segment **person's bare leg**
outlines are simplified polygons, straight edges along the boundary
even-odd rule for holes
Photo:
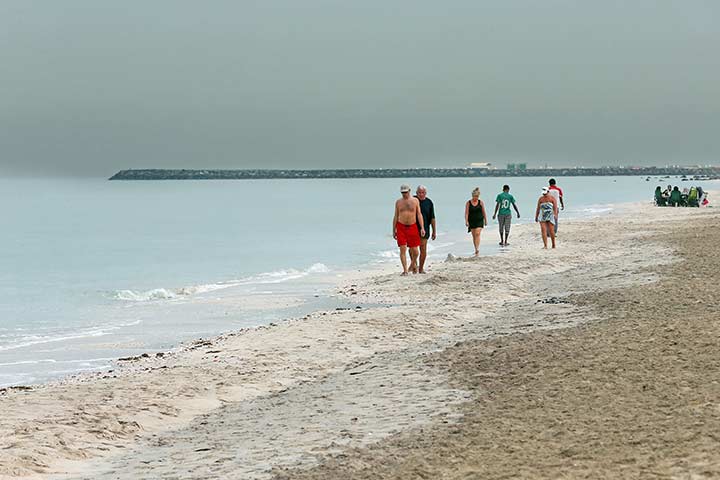
[[[555,232],[554,225],[549,225],[549,233],[551,238],[552,248],[555,249],[556,247],[556,236]]]
[[[425,263],[427,256],[427,244],[428,240],[424,238],[422,239],[421,240],[420,250],[419,263],[419,273],[425,273],[424,268]]]
[[[409,270],[413,273],[417,273],[418,271],[418,267],[419,247],[410,247],[409,250],[411,262]]]
[[[407,249],[407,245],[403,245],[399,247],[400,251],[400,258],[403,269],[403,271],[402,275],[406,275],[408,274],[407,263],[407,254],[406,256]]]
[[[542,248],[547,249],[547,223],[549,222],[540,222],[541,232],[541,234],[544,246],[545,247]]]
[[[474,250],[474,254],[476,257],[479,253],[480,240],[480,236],[482,229],[480,228],[476,228],[472,230],[473,241],[475,252]]]

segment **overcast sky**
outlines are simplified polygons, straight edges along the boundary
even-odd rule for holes
[[[720,164],[720,2],[713,0],[446,0],[239,0],[225,1],[143,0],[0,0],[0,175],[27,174],[109,175],[122,168],[288,168],[459,166],[475,161],[488,161],[500,166],[520,160],[536,165]]]

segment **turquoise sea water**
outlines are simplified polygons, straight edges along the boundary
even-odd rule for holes
[[[472,187],[479,186],[490,215],[502,183],[509,183],[520,207],[523,222],[531,221],[535,202],[545,178],[451,179],[399,179],[113,182],[102,179],[66,180],[0,179],[0,200],[4,206],[3,234],[0,238],[0,386],[41,382],[79,371],[106,368],[113,358],[176,345],[181,341],[263,323],[320,308],[334,307],[339,302],[328,295],[341,273],[379,262],[397,262],[391,232],[393,206],[401,183],[425,184],[436,207],[440,235],[431,253],[434,260],[449,254],[470,254],[471,245],[465,234],[463,211]],[[565,192],[567,206],[563,219],[607,213],[617,203],[651,199],[655,184],[690,184],[674,179],[648,182],[638,177],[577,177],[557,180]],[[256,309],[256,299],[290,295],[303,301],[289,308]],[[495,240],[483,243],[482,254],[492,254],[497,249]]]

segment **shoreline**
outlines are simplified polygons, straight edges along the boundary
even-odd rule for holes
[[[121,353],[101,360],[112,363],[107,367],[81,369],[36,382],[18,382],[4,385],[0,384],[0,396],[6,391],[39,389],[44,386],[70,382],[87,377],[94,377],[107,373],[108,368],[117,371],[118,361],[125,357],[155,356],[156,353],[169,354],[181,352],[185,346],[191,345],[198,340],[210,340],[222,337],[230,333],[244,330],[303,316],[310,313],[347,308],[352,301],[351,297],[343,297],[337,294],[339,285],[374,275],[383,274],[389,267],[385,263],[369,264],[362,271],[358,268],[349,268],[345,270],[317,273],[317,278],[311,279],[312,285],[319,285],[320,289],[312,292],[305,284],[295,289],[282,286],[278,289],[273,283],[267,287],[275,287],[273,292],[235,294],[230,301],[235,304],[241,301],[246,317],[270,317],[256,321],[261,322],[251,326],[235,328],[231,326],[218,332],[209,332],[200,336],[180,339],[169,346],[143,349],[136,353]],[[194,296],[199,303],[194,308],[200,308],[200,303],[215,303],[215,299],[210,295],[202,293]],[[86,359],[58,360],[43,360],[39,362],[46,364],[93,361],[98,359]],[[108,341],[101,343],[111,345],[116,343],[116,333],[101,336]],[[147,302],[126,302],[129,307],[154,302],[151,300]],[[30,362],[21,358],[15,363],[11,362],[3,365],[26,364]],[[170,304],[176,299],[164,300],[166,306]],[[16,347],[11,345],[8,350],[26,347],[30,345]],[[140,321],[135,320],[129,326],[139,325]],[[97,338],[91,333],[87,338]],[[162,305],[163,300],[159,300],[157,305]],[[81,341],[86,337],[76,337]],[[183,302],[186,298],[178,297]],[[52,339],[45,343],[53,343]]]
[[[22,382],[6,385],[0,385],[0,396],[11,391],[28,391],[50,386],[102,377],[110,373],[116,373],[131,359],[139,360],[159,356],[171,355],[181,353],[198,342],[202,342],[220,340],[233,333],[239,333],[256,328],[303,317],[312,314],[348,309],[352,310],[351,303],[361,303],[362,308],[367,308],[367,302],[372,306],[372,300],[365,302],[357,302],[358,298],[350,290],[354,282],[360,282],[376,276],[392,274],[396,269],[399,259],[394,258],[390,260],[371,260],[364,264],[326,273],[320,275],[334,278],[321,280],[324,291],[321,295],[324,301],[330,302],[339,297],[336,308],[326,309],[311,307],[304,309],[303,305],[314,302],[307,293],[305,299],[293,292],[270,293],[269,298],[283,303],[283,310],[296,308],[304,312],[300,314],[286,316],[278,320],[238,329],[230,329],[217,333],[181,340],[169,348],[155,349],[151,348],[143,352],[129,355],[119,355],[106,359],[112,364],[106,368],[81,369],[39,382]],[[603,210],[589,215],[579,215],[566,220],[573,222],[593,221],[620,208],[628,209],[641,204],[637,202],[602,205]],[[493,235],[497,233],[494,222],[490,227],[486,227],[481,246],[481,258],[506,253],[507,250],[499,249],[493,241],[486,239],[488,234]],[[275,309],[276,305],[269,303],[267,299],[257,300],[253,294],[246,294],[242,296],[244,303],[250,301],[250,311]],[[523,222],[513,223],[513,231],[532,229],[534,224],[523,218]],[[433,254],[429,252],[430,269],[432,264],[440,264],[448,258],[443,254],[431,259]],[[464,255],[451,252],[452,258],[463,259]],[[458,246],[461,242],[455,238],[451,243]],[[319,294],[314,294],[313,298],[318,298]],[[72,360],[81,363],[82,359]],[[396,247],[392,252],[397,253]]]
[[[97,458],[95,465],[104,463],[103,457],[122,463],[122,453],[134,444],[139,445],[157,435],[191,429],[202,416],[221,415],[225,409],[270,399],[318,384],[349,369],[353,378],[362,378],[362,373],[352,375],[353,370],[370,363],[374,370],[394,378],[386,366],[399,362],[398,371],[403,370],[403,360],[411,350],[416,354],[447,348],[459,340],[475,336],[479,327],[489,339],[531,330],[565,328],[586,318],[573,312],[568,323],[545,320],[529,323],[512,319],[498,320],[506,306],[533,297],[532,281],[545,275],[557,275],[585,266],[586,260],[579,256],[592,247],[585,238],[599,221],[595,219],[568,221],[561,225],[560,249],[556,252],[540,252],[531,248],[539,241],[533,224],[512,230],[517,247],[508,253],[439,264],[426,276],[417,276],[405,281],[392,274],[368,276],[339,291],[361,302],[388,303],[385,308],[317,312],[299,318],[221,335],[213,341],[200,339],[190,344],[183,353],[142,357],[129,366],[97,378],[10,392],[0,396],[0,404],[7,408],[8,417],[0,422],[0,431],[5,439],[17,436],[19,441],[2,448],[0,465],[12,465],[0,475],[37,475],[47,471],[79,473],[87,470],[86,459]],[[456,288],[464,275],[479,275],[466,268],[485,261],[493,265],[492,274],[519,285],[508,291],[493,289],[493,275],[478,276],[479,284],[496,294],[491,302],[467,300],[467,294]],[[414,405],[424,411],[428,406],[459,405],[468,398],[464,392],[444,387],[447,380],[438,372],[432,388],[416,392],[428,405]],[[607,262],[606,275],[635,255],[648,265],[657,265],[658,258],[649,258],[640,244],[632,252],[620,247],[598,254],[599,263]],[[549,302],[536,305],[541,310],[563,310],[567,304],[552,302],[578,286],[565,284]],[[419,286],[437,290],[442,302],[441,308],[414,292]],[[549,253],[568,263],[547,267],[535,264]],[[628,272],[627,285],[658,280]],[[608,221],[641,224],[643,220],[616,216]],[[426,423],[407,418],[403,430]],[[44,438],[58,441],[50,446],[32,446]],[[32,415],[47,413],[49,408],[54,416],[49,422]],[[568,251],[563,252],[564,228],[569,232]],[[470,316],[464,309],[481,307],[483,313]],[[671,215],[681,220],[688,218],[687,212],[676,212]],[[453,408],[436,410],[453,419]],[[389,419],[379,416],[373,428],[378,428]],[[33,401],[41,411],[24,412]],[[405,394],[396,391],[393,401],[402,402]],[[17,429],[20,423],[33,426],[30,430]],[[394,435],[392,427],[379,437]],[[359,442],[373,443],[367,434]],[[405,387],[418,389],[416,384],[405,382]],[[66,458],[62,463],[52,459],[58,456]],[[109,397],[116,405],[108,409]],[[270,478],[259,472],[255,478]],[[425,377],[414,375],[416,383]]]
[[[33,265],[33,259],[20,260],[25,256],[21,248],[10,255],[18,260],[18,267],[10,269],[10,277],[18,277],[4,282],[3,289],[11,295],[4,307],[10,321],[0,333],[0,365],[0,382],[3,386],[36,384],[80,371],[101,368],[108,364],[108,359],[139,354],[149,350],[165,349],[196,337],[214,335],[236,328],[265,323],[284,316],[295,316],[295,310],[278,315],[271,312],[243,312],[247,297],[236,302],[230,298],[226,303],[219,297],[243,294],[238,290],[189,296],[167,301],[127,303],[111,299],[124,289],[142,296],[165,290],[174,293],[212,288],[237,280],[242,283],[250,274],[220,273],[225,267],[219,269],[210,262],[206,271],[202,266],[205,262],[197,255],[187,255],[201,260],[184,263],[184,255],[170,247],[163,267],[159,268],[142,255],[131,255],[123,262],[124,255],[110,255],[107,260],[108,272],[101,276],[95,268],[68,268],[69,273],[62,293],[20,265]],[[325,235],[303,245],[306,255],[288,252],[271,265],[263,265],[266,260],[258,257],[258,261],[238,261],[238,270],[253,265],[251,272],[278,273],[286,269],[297,269],[304,273],[316,262],[325,262],[333,269],[345,269],[344,263],[364,262],[396,251],[388,235],[380,236],[376,232],[387,231],[377,225],[385,214],[384,201],[381,210],[377,204],[373,211],[374,225],[351,247],[352,257],[336,254],[341,248],[322,249],[324,242],[334,237]],[[633,195],[604,197],[596,193],[615,186],[612,178],[593,195],[582,195],[587,206],[615,199],[634,200],[644,186],[628,189]],[[111,187],[93,181],[90,185],[83,182],[83,190],[89,192],[108,189],[123,198],[134,189]],[[128,252],[146,250],[137,242],[105,242],[97,238],[98,252],[128,244]],[[441,249],[456,254],[466,254],[466,236],[448,231],[448,237],[458,245]],[[148,281],[142,281],[136,272],[125,280],[115,282],[116,275],[122,279],[123,265],[133,265],[132,270],[147,270]],[[494,227],[484,236],[491,242],[483,242],[483,251],[495,253]],[[437,182],[438,196],[441,191],[447,200],[456,182]],[[44,328],[43,309],[52,310],[56,328]],[[189,276],[177,281],[166,272],[197,271],[199,276]],[[179,245],[159,228],[158,244]],[[105,276],[101,290],[85,286],[86,281]],[[40,266],[53,263],[43,255],[34,255]],[[593,208],[578,208],[574,215],[591,215]],[[454,221],[449,210],[442,214],[447,220],[447,227]],[[13,345],[24,343],[39,345],[16,349]],[[307,311],[326,308],[321,305],[297,310]],[[518,193],[527,189],[528,185],[518,184]],[[68,257],[82,253],[69,248]],[[102,255],[95,255],[93,262],[102,262]],[[348,187],[368,182],[348,182]],[[259,182],[264,190],[271,183]],[[64,185],[56,193],[65,191],[70,186]],[[205,234],[206,240],[211,240],[215,234]],[[529,207],[531,202],[523,200],[521,205]],[[522,208],[523,221],[529,214]],[[444,200],[441,205],[457,205]],[[345,243],[347,235],[335,245]],[[584,185],[578,192],[586,191],[588,186]],[[268,298],[261,301],[277,304]],[[14,296],[13,291],[19,292],[22,296]],[[140,190],[155,191],[155,187]],[[226,235],[224,226],[219,233]],[[217,255],[226,259],[234,256]],[[623,180],[617,178],[618,188]],[[212,241],[205,241],[205,249]],[[34,365],[33,360],[44,360]],[[207,233],[215,229],[202,229]],[[634,180],[633,184],[646,183]],[[119,225],[125,222],[108,222]],[[308,191],[316,191],[313,185]],[[490,203],[492,195],[485,199]],[[176,256],[178,262],[169,259]]]
[[[157,353],[169,354],[182,351],[185,344],[189,345],[199,339],[206,340],[221,337],[236,330],[229,329],[219,332],[177,341],[171,347],[161,348],[151,348],[135,353],[124,353],[102,359],[105,363],[110,362],[110,367],[90,368],[82,368],[36,382],[17,382],[10,384],[0,385],[0,396],[4,391],[37,389],[49,385],[73,381],[77,378],[84,381],[86,377],[94,378],[105,373],[118,370],[118,360],[124,357],[139,357],[145,354],[153,356]],[[349,295],[338,294],[343,285],[392,272],[398,259],[388,260],[371,259],[366,263],[324,273],[318,273],[323,288],[322,298],[325,303],[337,303],[336,307],[345,308],[354,299]],[[300,294],[289,291],[271,293],[267,298],[258,299],[252,294],[241,294],[243,304],[247,303],[252,312],[262,310],[267,311],[276,309],[278,302],[283,304],[282,310],[296,309],[300,313],[287,315],[278,320],[261,321],[258,326],[303,316],[307,314],[327,311],[309,303],[324,303],[313,301],[319,297],[308,293]],[[611,204],[601,205],[602,209],[598,212],[587,214],[577,212],[566,221],[583,221],[595,219],[618,208],[626,208],[637,204],[632,202],[625,204]],[[496,234],[496,224],[492,223],[486,230],[481,247],[481,258],[504,253],[492,240],[486,240],[487,236]],[[434,254],[430,250],[428,260],[432,263],[438,264],[445,260],[446,254]],[[520,222],[514,223],[513,228],[523,230],[535,225],[524,218]],[[455,236],[449,240],[454,247],[468,244],[468,239]],[[78,363],[96,361],[96,358],[84,359],[61,360],[60,363]],[[437,242],[441,250],[448,248],[440,237]],[[56,360],[44,360],[43,364],[54,364]],[[453,257],[460,258],[464,255],[452,252]],[[109,344],[113,343],[113,334],[109,334]],[[589,204],[585,210],[598,206]],[[17,364],[25,364],[27,360],[22,360]],[[382,253],[391,251],[397,254],[397,248]],[[176,290],[181,290],[194,287],[183,287]]]

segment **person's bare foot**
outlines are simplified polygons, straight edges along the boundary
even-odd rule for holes
[[[505,243],[504,245],[505,247],[509,246],[509,243]]]
[[[427,273],[423,270],[421,269],[417,272],[420,274],[425,274]]]
[[[417,266],[412,266],[411,265],[410,270],[413,274],[417,274],[418,273],[418,269]]]
[[[408,272],[403,272],[402,271],[401,276],[407,276],[408,274]]]
[[[500,247],[501,246],[504,246],[505,244],[503,242],[499,242]]]
[[[474,255],[474,256],[478,257],[476,256],[479,256],[479,250],[475,250]]]

